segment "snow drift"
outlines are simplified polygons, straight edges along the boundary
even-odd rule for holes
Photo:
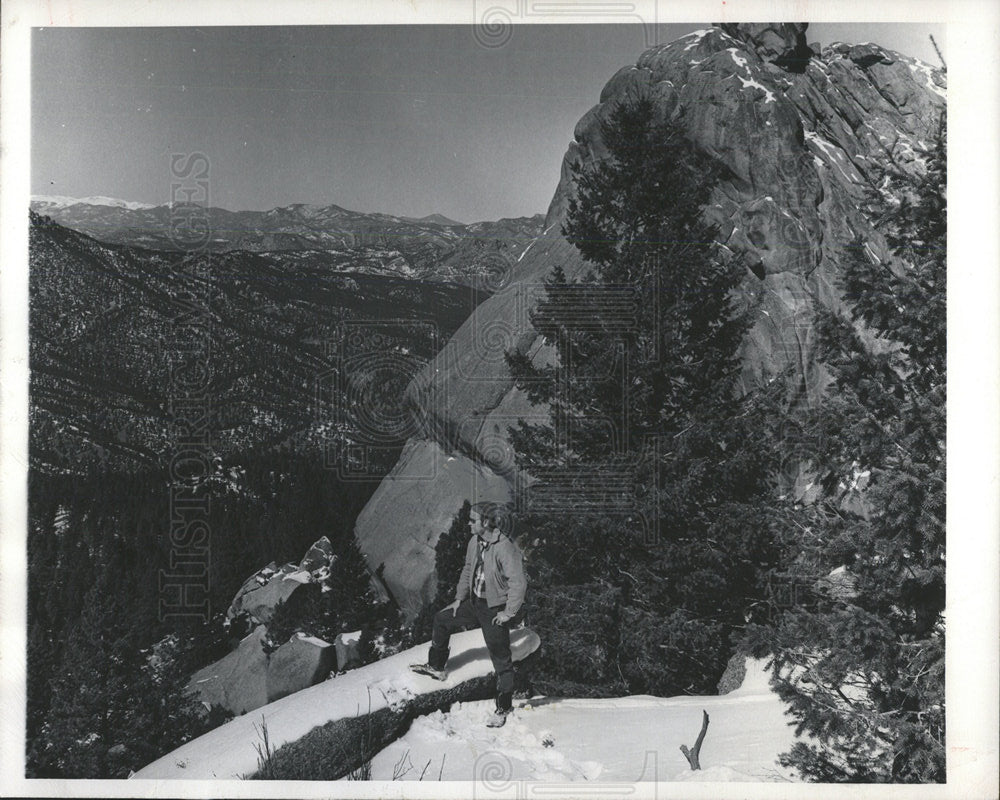
[[[509,788],[521,782],[519,797],[532,796],[530,782],[599,781],[607,791],[603,796],[617,795],[613,785],[644,781],[797,781],[796,775],[776,764],[778,754],[789,749],[795,739],[779,697],[770,689],[764,661],[749,660],[741,688],[723,696],[662,698],[643,695],[608,699],[537,698],[519,703],[505,726],[498,730],[484,728],[490,702],[455,703],[449,711],[438,711],[416,720],[405,735],[381,751],[372,761],[372,780],[447,780],[475,781],[475,797],[514,797]],[[679,746],[693,744],[701,725],[703,709],[709,713],[710,723],[700,754],[702,770],[692,772]],[[497,794],[490,789],[502,784],[508,789]]]
[[[781,702],[769,685],[764,661],[749,660],[741,687],[723,696],[661,698],[643,695],[608,699],[538,698],[519,702],[504,728],[488,729],[484,723],[491,710],[491,701],[459,702],[414,720],[407,733],[381,751],[372,759],[372,780],[440,779],[485,782],[487,775],[504,774],[506,782],[599,781],[608,785],[647,781],[785,781],[796,778],[776,763],[778,754],[789,749],[795,738]],[[275,748],[298,739],[325,723],[404,705],[407,701],[491,674],[492,666],[479,629],[453,635],[448,680],[441,682],[410,672],[409,664],[426,659],[425,644],[333,678],[239,717],[151,763],[132,776],[136,779],[230,779],[247,777],[256,771],[262,721]],[[692,772],[678,746],[695,742],[704,709],[712,719],[701,752],[702,771]],[[520,661],[540,647],[539,637],[527,628],[511,632],[514,660]]]

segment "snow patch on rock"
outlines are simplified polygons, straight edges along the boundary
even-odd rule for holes
[[[686,35],[682,40],[692,38],[693,40],[684,47],[684,51],[688,51],[698,46],[703,38],[711,32],[711,29],[701,29]]]
[[[753,78],[746,58],[740,55],[738,48],[727,48],[727,51],[730,55],[734,63],[740,68],[745,69],[750,77],[744,78],[738,74],[734,74],[740,81],[744,89],[750,88],[755,89],[759,89],[765,93],[765,103],[771,103],[775,102],[775,96],[773,92]]]
[[[924,84],[927,89],[942,98],[947,99],[947,93],[945,89],[937,85],[933,80],[933,68],[926,64],[915,59],[911,60],[906,60],[906,66],[916,75],[920,75],[923,79]]]
[[[811,144],[817,148],[826,157],[826,161],[821,161],[821,163],[827,164],[827,162],[837,168],[844,177],[846,181],[853,183],[857,182],[857,176],[852,176],[844,167],[844,163],[853,168],[853,167],[840,149],[825,139],[814,131],[806,131],[804,135],[807,144]]]

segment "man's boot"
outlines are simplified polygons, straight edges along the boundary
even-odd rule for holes
[[[496,728],[501,727],[505,724],[507,716],[513,711],[512,702],[512,693],[502,693],[498,695],[496,702],[496,708],[493,714],[487,721],[487,727]]]
[[[448,675],[448,671],[445,669],[439,670],[427,663],[422,664],[411,664],[410,669],[416,673],[426,675],[440,681],[444,681]]]
[[[431,655],[429,652],[428,662],[421,664],[411,664],[409,668],[416,673],[426,675],[440,681],[444,681],[448,677],[448,672],[445,667],[447,662],[450,651],[445,651],[444,658],[439,660],[442,665],[439,669],[431,663]]]

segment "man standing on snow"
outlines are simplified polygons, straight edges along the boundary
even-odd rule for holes
[[[451,634],[477,626],[481,628],[497,677],[496,711],[486,724],[491,727],[501,727],[512,710],[514,676],[510,644],[510,628],[518,624],[524,617],[523,603],[527,586],[521,550],[502,530],[502,523],[509,510],[504,504],[481,502],[472,506],[470,513],[470,527],[473,534],[468,545],[464,567],[458,582],[455,601],[434,615],[432,640],[427,664],[411,665],[414,671],[442,680],[447,677],[446,665],[449,653],[448,645]]]

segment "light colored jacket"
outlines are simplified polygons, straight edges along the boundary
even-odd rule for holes
[[[523,563],[523,556],[517,545],[509,538],[501,534],[494,534],[497,538],[484,550],[483,563],[485,582],[485,594],[488,605],[494,607],[505,603],[505,612],[512,617],[520,610],[524,600],[527,584]],[[471,537],[467,549],[465,563],[456,590],[456,600],[462,601],[471,595],[472,583],[480,546],[480,539],[478,535]]]

